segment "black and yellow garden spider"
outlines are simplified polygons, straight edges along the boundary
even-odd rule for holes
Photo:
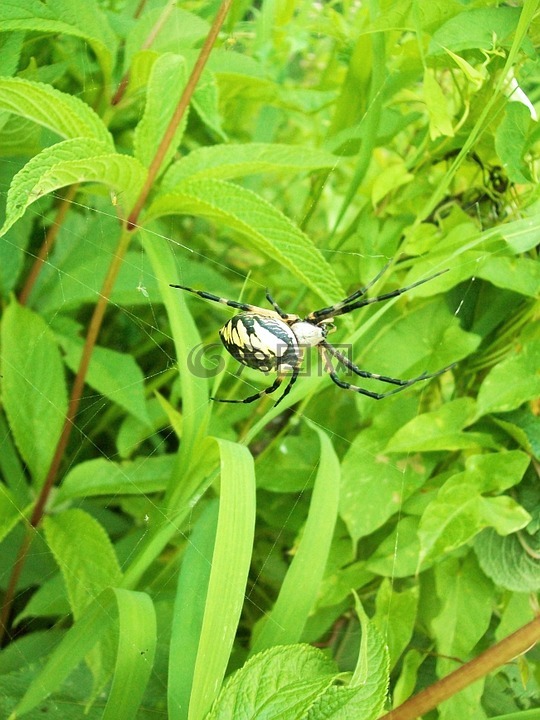
[[[297,315],[285,313],[267,291],[265,295],[274,310],[222,298],[207,292],[180,285],[170,285],[174,288],[182,289],[208,300],[226,305],[243,311],[229,319],[218,332],[227,351],[240,363],[263,372],[277,371],[277,377],[272,385],[242,400],[233,399],[211,398],[220,402],[237,403],[250,403],[277,390],[286,376],[290,373],[289,383],[275,405],[279,404],[289,393],[300,372],[305,347],[316,347],[322,357],[325,369],[334,383],[340,387],[379,400],[395,394],[420,381],[436,377],[451,368],[454,363],[433,373],[425,373],[412,379],[406,380],[397,379],[360,369],[326,340],[326,335],[334,329],[333,319],[362,307],[398,296],[411,289],[432,280],[447,271],[442,271],[404,287],[372,298],[361,299],[387,269],[387,264],[372,281],[340,302],[313,312],[303,319]],[[339,379],[331,363],[331,356],[359,377],[372,379],[398,386],[391,390],[381,393],[374,392]]]

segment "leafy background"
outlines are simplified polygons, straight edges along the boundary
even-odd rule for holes
[[[203,48],[222,6],[215,2],[119,3],[7,0],[0,6],[0,141],[3,212],[0,245],[1,329],[0,584],[3,594],[0,715],[17,717],[204,718],[258,717],[327,718],[418,717],[420,709],[399,709],[405,700],[478,656],[521,627],[524,651],[534,643],[535,592],[539,589],[540,335],[538,321],[540,207],[538,197],[538,3],[454,2],[233,3],[210,53]],[[397,299],[345,316],[332,340],[350,345],[355,362],[376,373],[407,378],[457,362],[450,372],[380,402],[338,389],[312,360],[292,392],[276,409],[269,397],[254,405],[213,404],[209,396],[242,398],[269,384],[269,378],[237,366],[216,347],[217,331],[231,311],[169,288],[175,282],[261,305],[268,286],[282,307],[301,314],[336,301],[374,278],[389,263],[371,293],[385,293],[446,269],[444,274]],[[514,659],[515,650],[459,694],[451,691],[424,718],[538,717],[540,702],[538,650]],[[190,107],[163,142],[171,118],[186,97]],[[203,61],[197,86],[186,92],[198,56]]]

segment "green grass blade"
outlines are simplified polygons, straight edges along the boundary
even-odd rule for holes
[[[308,517],[302,539],[284,581],[277,601],[254,645],[252,652],[256,653],[275,645],[295,643],[299,641],[309,613],[315,601],[326,565],[338,513],[340,478],[340,465],[331,442],[326,433],[310,422],[310,426],[318,434],[321,447],[320,461]]]
[[[188,716],[189,720],[201,720],[209,709],[220,688],[229,659],[243,602],[253,543],[255,516],[255,480],[253,460],[247,448],[221,439],[217,439],[221,457],[221,486],[219,514],[204,616],[194,672],[193,685]]]
[[[135,717],[152,667],[156,640],[154,607],[148,596],[142,593],[118,589],[107,589],[86,609],[79,620],[67,633],[50,657],[43,670],[32,683],[10,717],[10,720],[15,720],[31,710],[46,697],[57,689],[104,634],[114,620],[118,617],[120,628],[116,667],[109,699],[104,714],[104,720],[120,717],[125,720]]]

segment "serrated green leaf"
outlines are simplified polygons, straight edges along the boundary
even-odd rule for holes
[[[478,394],[477,407],[477,418],[492,412],[507,412],[515,409],[527,401],[540,396],[540,341],[536,340],[524,344],[518,353],[505,359],[492,369],[483,382]]]
[[[73,509],[45,518],[44,528],[48,544],[63,575],[74,616],[79,618],[84,610],[105,588],[120,584],[122,574],[114,550],[105,530],[92,516],[80,509]]]
[[[0,482],[0,543],[4,538],[23,517],[24,508],[19,507],[8,487],[2,482]]]
[[[169,168],[163,178],[162,189],[166,192],[172,191],[182,181],[188,179],[231,179],[257,173],[280,172],[297,172],[334,167],[340,162],[338,157],[326,151],[315,148],[283,144],[245,143],[210,146],[196,149]]]
[[[318,434],[321,448],[319,466],[314,486],[312,499],[302,538],[284,580],[277,600],[253,646],[254,654],[272,645],[291,644],[299,641],[311,610],[315,602],[327,562],[338,512],[340,475],[339,462],[331,442],[326,434],[315,425],[309,426]],[[303,593],[297,592],[300,586]]]
[[[28,206],[42,196],[68,185],[80,182],[91,181],[103,183],[121,193],[122,201],[128,207],[140,189],[146,175],[146,170],[135,158],[110,152],[107,146],[103,142],[92,139],[77,138],[72,140],[67,140],[47,148],[29,161],[14,177],[8,192],[6,211],[6,220],[0,234],[4,234],[24,213]]]
[[[530,521],[530,515],[516,502],[508,496],[492,497],[485,497],[480,493],[500,491],[517,484],[521,480],[530,460],[525,454],[517,451],[468,457],[466,464],[466,470],[451,477],[441,488],[436,499],[428,505],[422,517],[418,532],[421,546],[419,565],[434,556],[454,550],[472,539],[482,530],[487,527],[494,527],[499,534],[505,535],[524,527]]]
[[[361,622],[362,634],[359,657],[349,686],[332,685],[321,694],[310,707],[306,716],[306,720],[350,720],[350,718],[362,718],[362,720],[375,720],[381,713],[386,697],[389,675],[388,652],[386,645],[376,626],[368,619],[356,597],[356,610]]]
[[[51,130],[64,139],[83,138],[93,139],[102,142],[107,152],[113,152],[114,146],[111,135],[99,116],[86,104],[77,98],[62,92],[49,85],[20,78],[0,77],[0,109],[32,121]]]
[[[84,612],[78,622],[69,630],[51,655],[45,667],[30,684],[25,694],[8,720],[15,720],[32,710],[62,683],[100,639],[109,632],[111,623],[118,619],[119,629],[115,671],[105,710],[102,716],[103,720],[114,720],[121,717],[125,720],[134,719],[141,703],[142,697],[152,670],[156,644],[156,619],[152,602],[147,594],[121,589],[107,589]]]
[[[146,167],[150,166],[176,108],[186,82],[186,71],[185,60],[180,56],[170,53],[166,53],[156,59],[152,67],[147,86],[146,102],[143,116],[135,129],[134,138],[134,155]],[[187,113],[185,113],[169,145],[160,169],[164,171],[176,152],[187,123]]]
[[[26,31],[42,33],[61,34],[80,38],[89,44],[99,61],[104,77],[105,86],[109,84],[117,45],[117,38],[110,28],[98,3],[90,1],[74,8],[73,3],[56,1],[45,4],[36,0],[4,0],[0,6],[0,27],[3,32],[16,31]]]
[[[538,533],[532,536],[524,530],[517,534],[513,534],[502,537],[491,529],[486,529],[475,539],[474,548],[481,567],[485,574],[489,577],[499,586],[519,593],[537,592],[540,588],[540,565],[538,561],[539,543]]]
[[[227,136],[222,126],[222,114],[219,101],[219,90],[215,75],[204,68],[192,98],[192,105],[202,121],[213,134],[225,142],[228,140]]]
[[[206,720],[228,720],[232,718],[264,716],[268,720],[277,720],[285,717],[289,720],[299,720],[306,717],[305,713],[310,704],[334,679],[337,669],[333,661],[325,656],[321,651],[308,645],[290,645],[273,647],[252,657],[243,667],[231,676],[218,698],[210,713],[206,716]]]
[[[86,377],[87,384],[113,402],[118,404],[143,423],[148,426],[150,422],[146,407],[144,389],[144,376],[139,366],[131,355],[124,353],[120,353],[109,348],[95,346],[93,350],[90,364]],[[82,343],[73,342],[64,336],[59,340],[65,352],[64,361],[75,374],[78,370],[83,349]]]
[[[278,210],[254,193],[241,187],[219,180],[183,181],[174,191],[158,196],[148,210],[145,220],[173,214],[194,214],[217,220],[238,231],[248,244],[281,264],[328,303],[343,296],[344,292],[331,267],[306,235]]]
[[[373,619],[373,623],[378,629],[387,644],[390,670],[394,667],[411,639],[416,622],[419,597],[419,588],[414,586],[399,592],[394,589],[389,579],[384,579],[376,595],[376,614]],[[404,539],[400,536],[400,545]],[[399,552],[398,546],[395,553]]]
[[[175,455],[165,455],[161,456],[143,457],[122,463],[116,463],[103,458],[99,458],[80,463],[70,470],[63,482],[55,498],[57,503],[61,503],[69,498],[107,495],[140,494],[147,494],[164,490],[170,478],[175,462]]]
[[[13,301],[4,312],[1,328],[1,345],[3,402],[12,432],[20,452],[30,470],[37,485],[41,484],[47,473],[63,426],[67,409],[67,397],[62,360],[53,334],[41,317]]]

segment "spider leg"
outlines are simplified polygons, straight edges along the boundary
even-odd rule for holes
[[[244,404],[254,402],[263,396],[275,392],[281,385],[285,376],[279,374],[273,384],[269,387],[261,391],[242,400],[232,399],[223,399],[214,397],[210,398],[215,401],[235,404],[242,403]],[[297,379],[300,371],[300,367],[293,367],[290,380],[281,396],[274,405],[275,408],[289,393],[293,385]]]
[[[323,358],[325,364],[325,368],[334,383],[343,389],[354,391],[377,400],[379,400],[398,393],[417,382],[435,377],[443,373],[455,364],[455,363],[431,374],[425,373],[415,378],[408,380],[403,380],[389,377],[361,370],[329,344],[325,343],[319,345],[318,348]],[[333,368],[328,354],[333,355],[337,360],[360,377],[374,379],[399,386],[394,389],[383,393],[378,393],[365,389],[342,380],[338,377]]]
[[[324,316],[329,317],[333,316],[335,313],[348,304],[361,297],[375,284],[386,271],[392,261],[390,259],[369,283],[353,293],[342,301],[331,306],[314,311],[307,316],[306,320],[311,321],[316,321]]]
[[[347,313],[370,304],[381,302],[400,295],[439,276],[448,271],[448,268],[416,282],[405,287],[377,296],[356,302],[349,303],[344,306],[339,302],[337,311],[335,306],[325,309],[328,312],[322,311],[317,311],[306,318],[308,320],[312,320],[319,322],[327,317],[336,317]]]
[[[269,387],[262,390],[255,394],[243,399],[225,399],[213,397],[211,399],[218,402],[229,403],[236,403],[234,404],[243,403],[250,403],[256,401],[264,395],[270,394],[276,391],[283,381],[284,376],[279,374],[273,384]]]
[[[268,289],[266,289],[266,298],[283,320],[294,320],[298,319],[298,316],[284,312],[278,304],[273,298]]]
[[[235,308],[248,312],[253,312],[265,314],[268,314],[268,311],[264,309],[250,304],[242,303],[217,296],[205,291],[199,291],[182,285],[170,284],[170,287],[184,290],[208,300]]]

